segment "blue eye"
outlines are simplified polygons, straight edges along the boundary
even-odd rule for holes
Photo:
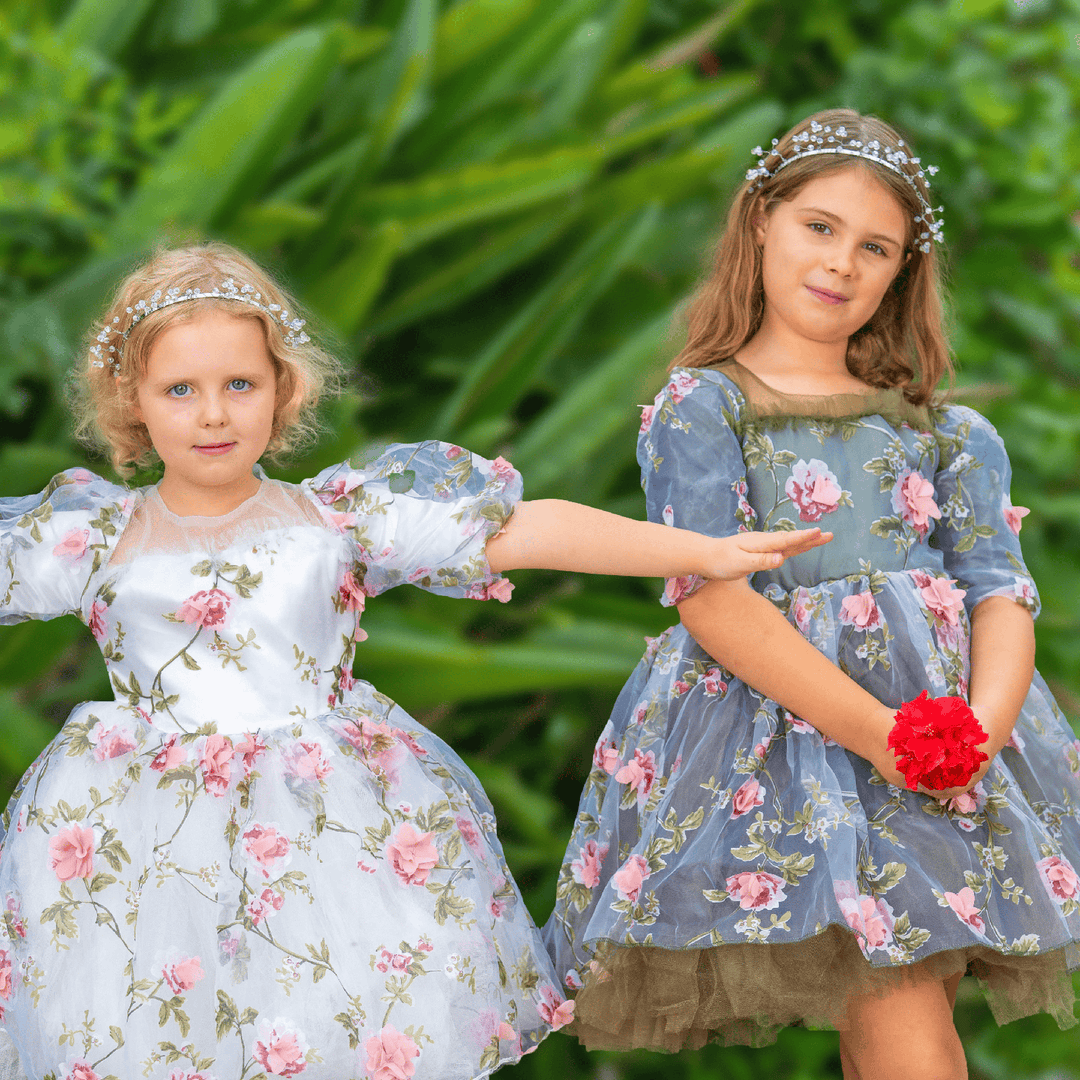
[[[191,388],[186,384],[176,384],[168,389],[165,393],[175,398],[180,398],[190,396],[191,392]]]
[[[229,389],[235,391],[240,392],[252,388],[252,383],[248,380],[240,378],[232,380],[229,384]]]

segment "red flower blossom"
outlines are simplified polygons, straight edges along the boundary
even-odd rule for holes
[[[898,769],[904,776],[909,789],[916,790],[920,784],[933,791],[966,785],[988,756],[978,748],[988,737],[969,707],[960,697],[930,698],[925,689],[917,698],[902,705],[895,715],[896,722],[888,738],[888,746],[896,756]]]

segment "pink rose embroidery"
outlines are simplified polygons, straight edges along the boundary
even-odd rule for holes
[[[774,909],[786,898],[783,879],[770,873],[748,871],[727,878],[726,886],[730,899],[737,901],[743,910]]]
[[[455,817],[455,823],[466,845],[475,853],[479,852],[480,848],[480,837],[474,821],[464,816]]]
[[[727,689],[727,685],[723,680],[719,669],[714,667],[707,670],[703,677],[702,682],[706,695],[711,697],[720,694],[726,693]]]
[[[241,759],[245,777],[250,774],[257,760],[267,750],[267,745],[257,734],[245,733],[243,739],[235,743],[233,747],[234,756]]]
[[[1055,903],[1062,905],[1067,900],[1076,900],[1080,894],[1080,879],[1071,864],[1066,860],[1058,856],[1050,856],[1039,861],[1036,865],[1048,894]]]
[[[1013,506],[1007,494],[1002,497],[1002,512],[1007,525],[1014,535],[1018,536],[1021,530],[1023,518],[1031,512],[1028,508],[1021,506]]]
[[[165,740],[151,763],[150,768],[155,771],[165,773],[184,763],[187,759],[187,753],[177,734],[171,734]]]
[[[205,737],[200,754],[199,764],[202,772],[206,791],[217,797],[223,797],[231,780],[231,767],[230,762],[235,753],[231,743],[225,735],[212,734]]]
[[[106,619],[107,606],[103,601],[97,600],[92,604],[87,622],[89,628],[96,641],[100,643],[107,639],[108,633]]]
[[[655,754],[651,750],[643,753],[640,749],[635,749],[634,758],[625,765],[614,774],[615,781],[622,784],[627,784],[630,789],[636,793],[639,804],[643,804],[652,788],[656,773]]]
[[[635,854],[628,857],[625,863],[612,876],[611,885],[616,889],[621,900],[633,903],[637,901],[643,882],[651,875],[643,855]]]
[[[696,388],[700,385],[700,380],[690,375],[688,371],[680,370],[674,373],[672,378],[668,385],[667,389],[674,404],[679,404]]]
[[[252,1053],[255,1058],[271,1076],[292,1077],[301,1074],[307,1066],[304,1057],[307,1048],[302,1036],[285,1021],[278,1018],[271,1027],[265,1021],[260,1025],[258,1038],[254,1045]]]
[[[310,782],[321,782],[333,771],[333,767],[326,758],[323,747],[317,742],[307,742],[297,741],[285,751],[284,758],[287,771],[292,775],[303,781]]]
[[[835,476],[823,461],[812,459],[808,462],[801,459],[792,468],[792,473],[785,485],[785,492],[798,509],[801,521],[818,522],[824,514],[836,512],[843,493]]]
[[[362,585],[351,571],[346,571],[338,588],[339,602],[345,610],[362,612],[365,606],[366,598]]]
[[[421,1054],[418,1046],[409,1036],[397,1031],[393,1026],[388,1024],[377,1034],[367,1039],[364,1045],[367,1056],[365,1067],[371,1080],[406,1080],[415,1073],[415,1059]]]
[[[808,636],[810,627],[811,613],[811,596],[805,587],[800,586],[796,591],[793,601],[792,608],[794,623],[796,627],[803,636]]]
[[[940,519],[941,513],[934,499],[935,490],[932,483],[915,470],[906,469],[900,474],[892,494],[892,505],[903,521],[917,532],[922,539],[928,531],[930,519]]]
[[[518,475],[512,464],[500,455],[490,463],[490,469],[481,469],[485,475],[506,483],[511,481]]]
[[[893,938],[894,916],[891,908],[885,901],[865,894],[858,894],[851,883],[838,882],[835,887],[836,896],[846,922],[855,934],[864,953],[887,947]]]
[[[600,880],[600,867],[609,849],[609,845],[599,845],[595,839],[590,839],[579,849],[578,858],[572,861],[571,868],[573,880],[591,889],[598,885]]]
[[[223,626],[233,599],[230,594],[218,588],[202,590],[183,601],[174,614],[175,619],[191,625],[199,625],[204,628],[213,628]]]
[[[16,935],[21,938],[26,938],[26,920],[20,915],[19,902],[15,896],[9,894],[6,899],[5,904],[5,908],[8,914],[11,926]]]
[[[975,906],[973,890],[969,887],[963,887],[958,894],[946,891],[943,895],[949,906],[961,921],[965,923],[978,934],[982,935],[985,928],[985,922],[979,915],[980,909]]]
[[[952,588],[957,583],[953,579],[934,577],[920,589],[920,594],[928,610],[951,626],[958,626],[960,612],[964,610],[963,600],[966,595],[966,590]]]
[[[136,749],[136,743],[131,732],[121,725],[117,725],[107,728],[100,721],[90,734],[90,741],[94,747],[93,754],[96,761],[100,762],[124,755]]]
[[[502,603],[506,603],[510,601],[514,585],[507,578],[501,578],[486,587],[486,594],[484,599],[495,599]]]
[[[764,799],[764,787],[755,779],[750,777],[734,794],[732,800],[733,811],[731,815],[732,819],[743,815],[758,806],[763,805]]]
[[[699,575],[692,575],[665,579],[665,595],[669,606],[676,605],[688,596],[694,593],[705,580]]]
[[[601,769],[610,776],[622,765],[614,740],[598,743],[594,751],[593,761],[595,766]]]
[[[77,1060],[69,1063],[66,1067],[68,1071],[65,1073],[64,1080],[100,1080],[99,1074],[95,1071],[89,1063],[84,1060]]]
[[[10,955],[7,950],[0,949],[0,997],[4,1000],[10,1000],[13,988],[12,965]]]
[[[265,888],[259,896],[252,899],[246,906],[245,910],[250,917],[253,925],[257,926],[282,908],[285,898],[270,888]]]
[[[452,445],[445,451],[445,457],[449,460],[453,461],[461,457],[464,452],[460,446]]]
[[[546,985],[541,989],[542,1001],[538,1004],[538,1009],[541,1019],[550,1026],[552,1032],[570,1023],[573,1018],[575,1003],[571,1000],[563,999],[553,987]]]
[[[62,540],[53,548],[52,553],[55,557],[65,558],[75,562],[80,560],[86,552],[89,538],[89,530],[84,530],[75,529],[66,534]]]
[[[647,433],[651,428],[656,407],[652,405],[642,407],[641,420],[639,431],[641,433]]]
[[[166,963],[162,969],[162,976],[173,994],[182,994],[192,989],[196,983],[205,976],[199,956],[180,959],[174,963]]]
[[[437,849],[431,841],[433,832],[419,833],[406,821],[400,825],[395,836],[385,849],[393,870],[404,884],[421,886],[426,883],[431,870],[437,865],[439,856]]]
[[[49,841],[50,866],[61,881],[67,881],[77,877],[88,878],[93,875],[93,858],[96,848],[93,828],[84,828],[75,822],[66,828],[59,830]]]
[[[269,878],[275,869],[278,862],[288,857],[290,844],[287,837],[278,833],[276,826],[255,823],[243,833],[243,848],[245,853],[260,869],[265,879]]]
[[[875,630],[881,626],[881,618],[880,611],[871,592],[868,590],[861,593],[844,598],[841,605],[840,620],[844,625],[851,625],[868,632]]]

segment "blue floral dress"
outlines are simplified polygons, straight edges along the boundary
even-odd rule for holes
[[[1080,940],[1080,746],[1039,675],[1034,679],[1013,737],[973,792],[945,802],[887,785],[871,766],[735,677],[677,624],[649,644],[600,737],[558,883],[556,909],[543,931],[559,974],[577,994],[574,1032],[591,1048],[647,1046],[672,1050],[713,1040],[761,1044],[792,1022],[843,1026],[851,993],[885,993],[916,963],[944,977],[967,967],[982,980],[999,1022],[1044,1009],[1065,1025],[1073,1023],[1071,980]],[[1023,511],[1009,502],[1010,465],[991,424],[969,408],[918,409],[893,390],[820,399],[780,395],[731,360],[712,369],[679,369],[644,414],[638,450],[650,518],[720,536],[743,529],[828,528],[837,539],[752,580],[799,632],[879,700],[893,707],[920,694],[966,696],[970,613],[986,597],[1005,595],[1036,614],[1038,596],[1021,558],[1018,536]],[[697,586],[695,581],[672,580],[664,600],[670,605]]]
[[[40,496],[0,501],[0,623],[75,613],[86,623],[103,652],[116,700],[80,705],[23,779],[6,812],[0,862],[0,1008],[28,1076],[56,1080],[250,1080],[273,1077],[454,1080],[482,1076],[533,1047],[569,1013],[539,936],[504,862],[490,805],[473,774],[449,747],[351,671],[365,600],[403,581],[452,596],[507,599],[509,584],[491,575],[483,548],[520,498],[520,478],[504,461],[489,462],[444,443],[394,447],[366,467],[337,466],[296,487],[263,478],[258,493],[224,517],[176,517],[153,488],[130,491],[78,469],[59,475]]]

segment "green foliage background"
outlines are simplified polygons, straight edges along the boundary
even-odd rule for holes
[[[1038,662],[1073,722],[1080,720],[1080,264],[1076,255],[1080,220],[1080,0],[822,0],[818,3],[684,0],[11,0],[0,12],[0,497],[40,489],[57,469],[88,461],[70,440],[61,387],[83,332],[120,275],[156,242],[214,236],[239,244],[284,276],[356,373],[347,395],[327,411],[328,438],[283,475],[297,479],[375,440],[438,437],[509,458],[524,472],[529,497],[562,496],[641,517],[634,451],[638,404],[649,401],[677,344],[672,315],[699,275],[728,197],[750,162],[749,150],[814,109],[843,104],[891,119],[940,170],[960,395],[989,414],[1013,455],[1015,501],[1033,508],[1024,525],[1025,554],[1043,592]],[[371,606],[357,669],[462,751],[493,797],[509,858],[536,919],[544,920],[592,745],[617,691],[642,652],[642,637],[667,625],[652,583],[522,572],[510,606],[456,604],[404,589]],[[90,639],[72,617],[0,631],[0,784],[9,789],[77,700],[111,696],[102,664]],[[790,1030],[771,1049],[591,1056],[557,1035],[516,1069],[520,1077],[840,1076],[833,1035]],[[998,1031],[978,998],[965,992],[957,1012],[975,1078],[1080,1077],[1077,1039],[1038,1017]]]

